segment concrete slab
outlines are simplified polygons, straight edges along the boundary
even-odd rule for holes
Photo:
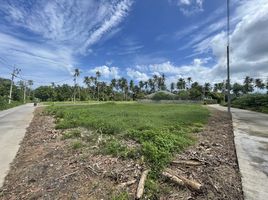
[[[235,143],[239,165],[240,170],[242,177],[242,184],[244,195],[245,200],[268,200],[268,115],[256,112],[245,110],[233,108],[231,110],[233,121],[234,134],[235,138]],[[217,109],[226,111],[228,108],[217,105],[209,105],[209,106]]]
[[[25,134],[27,128],[32,119],[33,115],[34,108],[33,104],[28,104],[5,110],[0,112],[0,188],[3,185],[4,179],[7,174],[9,169],[9,165],[15,157],[20,145],[19,145]]]

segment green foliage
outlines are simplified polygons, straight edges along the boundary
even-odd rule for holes
[[[76,150],[82,148],[83,144],[81,141],[77,140],[78,141],[74,141],[71,146],[72,148],[72,149]]]
[[[100,151],[101,153],[115,156],[123,158],[131,158],[135,159],[139,157],[140,155],[140,150],[135,148],[129,148],[125,145],[124,145],[120,142],[118,138],[111,138],[104,142],[103,142],[101,151]]]
[[[159,199],[159,197],[160,187],[158,182],[149,176],[146,180],[145,185],[144,198],[147,199]]]
[[[244,95],[240,97],[236,98],[232,101],[232,106],[238,108],[251,110],[266,113],[268,113],[268,94],[247,94],[249,95]]]
[[[152,100],[173,100],[175,95],[173,95],[163,92],[158,92],[154,94],[152,98]]]
[[[130,199],[129,195],[125,190],[124,192],[120,192],[122,193],[112,195],[111,200],[129,200]]]
[[[198,105],[182,104],[178,105],[172,104],[165,105],[161,104],[121,104],[107,103],[105,104],[82,106],[52,106],[47,108],[47,111],[57,117],[57,127],[62,129],[67,128],[84,127],[93,130],[97,133],[103,134],[109,138],[102,145],[102,153],[109,154],[126,158],[135,158],[143,156],[145,161],[152,169],[155,174],[164,167],[170,160],[173,154],[181,150],[194,142],[191,133],[200,130],[207,121],[208,115],[208,110]],[[134,148],[129,148],[120,141],[126,139],[131,139],[136,141],[139,145]]]
[[[8,98],[6,97],[1,97],[0,95],[0,110],[3,110],[18,106],[23,104],[22,102],[14,101],[11,102],[11,104],[8,104]]]
[[[81,131],[77,130],[71,130],[69,131],[68,131],[64,133],[62,138],[64,139],[77,138],[81,137]]]

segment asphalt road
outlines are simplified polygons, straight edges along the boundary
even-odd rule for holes
[[[20,141],[23,139],[26,129],[31,121],[33,116],[34,107],[32,103],[24,105],[9,109],[4,111],[0,111],[0,187],[2,187],[3,182],[6,175],[9,169],[9,165],[14,159],[19,148]]]
[[[242,176],[242,184],[245,200],[268,200],[268,114],[264,114],[245,110],[232,108],[231,110],[232,114],[236,148],[240,171]],[[220,110],[227,110],[227,108],[216,105],[212,105],[210,106]]]

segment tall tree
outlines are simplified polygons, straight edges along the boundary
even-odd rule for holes
[[[97,93],[97,98],[99,102],[99,78],[101,77],[101,73],[98,71],[96,73],[96,79]]]
[[[172,94],[175,88],[175,83],[173,81],[170,86],[171,92]]]
[[[261,79],[257,78],[256,80],[255,78],[255,87],[261,90],[263,90],[265,87],[265,85]]]
[[[254,90],[253,87],[253,83],[254,79],[248,76],[247,75],[244,81],[244,93],[247,94],[250,92],[252,92]]]
[[[210,83],[205,83],[204,86],[204,95],[207,96],[211,90],[211,86]]]
[[[191,77],[187,77],[187,81],[188,85],[187,84],[187,89],[190,89],[191,87],[192,78]]]
[[[241,96],[240,95],[243,91],[243,85],[242,85],[238,83],[234,83],[232,89],[233,93],[237,96]]]
[[[73,78],[74,82],[74,95],[73,93],[74,99],[74,103],[76,101],[76,97],[77,87],[77,79],[80,75],[80,70],[77,68],[76,68],[73,75],[74,79]]]
[[[184,90],[186,86],[186,83],[184,79],[183,78],[179,78],[177,84],[177,89],[182,90]]]

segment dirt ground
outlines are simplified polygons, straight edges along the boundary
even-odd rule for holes
[[[54,129],[54,118],[42,114],[42,108],[38,108],[23,140],[19,151],[11,166],[10,171],[5,180],[4,185],[0,190],[0,199],[10,200],[15,199],[116,199],[120,198],[116,195],[125,190],[129,195],[130,199],[134,199],[140,177],[144,167],[143,164],[134,160],[115,158],[110,156],[97,154],[93,151],[71,148],[70,144],[71,140],[62,140],[62,131]],[[208,125],[202,132],[195,134],[197,141],[195,145],[189,148],[180,154],[176,155],[174,161],[187,160],[191,159],[201,164],[197,166],[171,163],[168,169],[177,174],[200,183],[202,187],[200,191],[175,184],[164,178],[159,178],[159,183],[163,189],[159,193],[157,199],[188,199],[186,200],[223,199],[238,200],[243,199],[240,176],[236,156],[233,140],[232,124],[229,116],[224,112],[212,110]],[[129,181],[133,181],[133,184],[126,186],[121,185]]]

